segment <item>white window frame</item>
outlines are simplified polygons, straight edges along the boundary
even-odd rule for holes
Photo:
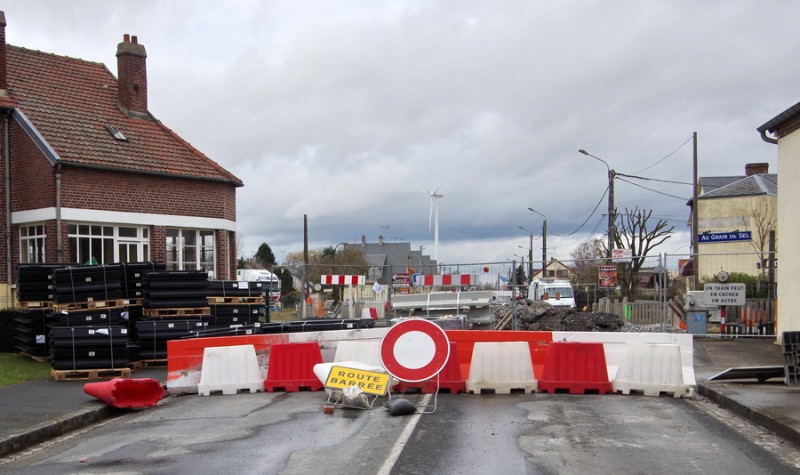
[[[119,244],[136,245],[138,261],[149,261],[151,250],[149,226],[142,226],[122,224],[107,224],[72,222],[68,224],[68,240],[70,260],[82,264],[94,257],[98,264],[107,264],[120,262]],[[89,248],[93,247],[95,241],[99,240],[100,248],[97,253],[90,252],[91,256],[81,256],[81,240],[89,240]],[[136,236],[120,236],[120,228],[136,229]],[[106,254],[111,254],[111,262],[105,262]],[[88,226],[88,233],[83,228]],[[112,249],[107,249],[108,245]]]
[[[216,275],[216,234],[214,230],[185,228],[166,228],[166,253],[165,262],[168,270],[205,270],[212,276]]]
[[[46,262],[46,229],[44,224],[33,224],[29,225],[24,225],[19,227],[20,250],[19,261],[21,264],[42,263]]]

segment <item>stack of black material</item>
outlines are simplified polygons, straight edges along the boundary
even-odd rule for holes
[[[150,272],[146,275],[145,295],[143,305],[149,309],[168,308],[172,309],[183,308],[208,308],[208,291],[209,284],[208,273],[204,271],[156,271]]]
[[[165,271],[166,267],[164,263],[144,262],[136,262],[134,263],[125,263],[121,264],[122,268],[122,280],[123,298],[132,300],[144,298],[145,284],[147,275],[151,272]]]
[[[17,281],[17,290],[18,300],[22,302],[36,302],[53,301],[54,297],[53,282],[52,278],[56,269],[62,268],[67,264],[53,264],[44,263],[40,264],[20,264],[18,268]]]
[[[136,336],[136,323],[144,317],[144,308],[142,304],[145,293],[146,277],[150,272],[163,271],[167,268],[164,263],[145,262],[121,263],[122,270],[121,275],[123,296],[125,309],[123,313],[123,321],[127,323],[131,342],[129,346],[129,356],[133,362],[139,360],[137,348],[135,344]]]
[[[292,321],[293,322],[277,322],[262,324],[260,326],[260,332],[269,334],[276,333],[287,333],[310,332],[322,331],[345,330],[372,328],[375,326],[375,321],[371,319],[328,319],[316,318],[315,319]]]
[[[212,320],[208,303],[209,282],[207,271],[151,271],[145,275],[145,288],[143,304],[146,309],[145,314],[135,325],[136,343],[139,355],[142,360],[159,360],[167,357],[167,341],[181,338],[189,334],[206,329]]]
[[[121,272],[121,265],[100,265],[98,266],[69,266],[57,268],[53,272],[54,296],[53,300],[56,304],[65,303],[75,303],[105,301],[122,299]]]
[[[265,284],[261,282],[247,282],[218,280],[210,282],[208,302],[213,320],[213,326],[226,327],[242,325],[249,325],[268,322],[268,313],[264,298]]]
[[[22,352],[32,356],[45,357],[49,355],[48,344],[47,345],[49,331],[52,321],[52,312],[48,309],[42,309],[38,310],[22,310],[17,312],[13,321],[14,341],[15,348]]]
[[[143,360],[160,360],[167,358],[167,341],[180,339],[188,335],[194,335],[207,328],[208,323],[201,318],[196,319],[189,319],[171,320],[161,319],[140,321],[136,323],[137,335],[136,345],[139,357]]]
[[[14,342],[15,348],[31,356],[46,357],[49,353],[47,342],[50,326],[53,320],[51,313],[54,296],[53,282],[52,278],[56,269],[64,266],[67,264],[42,263],[38,264],[19,264],[17,278],[17,295],[23,310],[18,312],[13,320]]]
[[[121,369],[129,365],[127,345],[129,339],[122,298],[123,294],[121,281],[122,271],[120,265],[70,266],[55,268],[53,274],[54,306],[53,321],[49,333],[49,343],[51,364],[54,370]]]
[[[50,331],[50,346],[51,366],[56,370],[109,369],[118,369],[127,368],[129,364],[128,351],[127,347],[128,341],[127,329],[120,326],[53,326]]]

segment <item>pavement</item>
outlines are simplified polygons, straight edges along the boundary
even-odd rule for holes
[[[783,377],[776,377],[760,383],[755,378],[734,380],[712,381],[708,379],[730,368],[749,367],[784,366],[785,362],[781,347],[772,339],[744,339],[694,338],[694,365],[697,384],[697,393],[744,418],[769,430],[800,448],[800,386],[786,386]],[[105,419],[123,414],[128,410],[111,408],[103,402],[82,392],[86,380],[58,381],[43,379],[0,388],[0,458],[26,449]],[[166,385],[166,367],[135,370],[130,377],[157,379]]]

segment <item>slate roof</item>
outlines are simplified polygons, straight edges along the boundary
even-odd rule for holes
[[[698,199],[729,197],[746,196],[767,195],[777,197],[777,174],[755,174],[750,176],[740,178],[724,185],[710,190],[702,194]]]
[[[147,119],[128,117],[119,107],[116,78],[103,64],[7,45],[8,94],[16,109],[22,112],[51,147],[61,162],[69,165],[227,182],[242,187],[242,181],[188,143],[155,118]],[[113,126],[124,134],[127,140],[116,140],[107,129],[107,125]]]

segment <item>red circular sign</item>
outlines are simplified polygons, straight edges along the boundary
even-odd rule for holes
[[[449,358],[450,352],[450,344],[446,334],[442,328],[430,321],[418,318],[414,318],[400,322],[389,329],[381,341],[380,352],[381,361],[384,367],[394,378],[406,382],[416,382],[423,381],[433,378],[443,369]]]

